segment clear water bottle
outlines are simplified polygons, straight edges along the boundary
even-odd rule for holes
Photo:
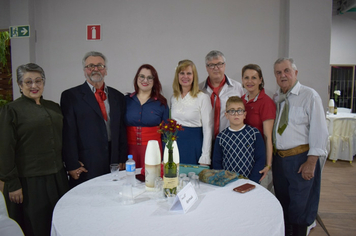
[[[136,186],[135,173],[136,168],[135,166],[135,162],[132,155],[128,155],[128,160],[126,162],[126,175],[127,183],[133,185],[131,186]]]

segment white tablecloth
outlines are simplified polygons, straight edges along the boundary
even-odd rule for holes
[[[333,133],[333,122],[335,119],[342,118],[349,118],[353,119],[352,118],[356,119],[356,113],[339,113],[335,115],[333,114],[326,115],[328,128],[329,134],[330,137]]]
[[[0,215],[0,235],[3,236],[22,236],[24,235],[20,227],[17,223],[17,222],[3,215]]]
[[[164,200],[157,200],[154,193],[145,191],[143,182],[134,188],[135,203],[131,205],[123,205],[120,201],[119,192],[125,180],[125,172],[120,172],[121,180],[116,182],[112,181],[110,175],[105,175],[86,182],[72,189],[60,199],[54,210],[51,235],[56,236],[125,235],[145,235],[225,235],[257,235],[279,236],[284,235],[283,210],[277,199],[265,188],[257,184],[256,188],[249,192],[242,194],[232,191],[233,188],[247,182],[254,183],[249,180],[238,180],[224,187],[219,187],[202,183],[200,188],[197,192],[199,199],[195,204],[186,214],[168,211],[168,203]]]
[[[4,197],[2,192],[0,190],[0,236],[22,236],[24,235],[20,227],[17,223],[17,222],[8,217],[8,213]]]
[[[326,116],[329,134],[329,159],[334,161],[338,160],[353,161],[353,156],[356,155],[356,113],[339,113],[336,115],[332,114]]]

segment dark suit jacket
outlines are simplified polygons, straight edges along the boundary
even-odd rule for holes
[[[124,123],[124,116],[126,108],[124,95],[115,89],[108,87],[108,97],[110,110],[111,145],[109,145],[106,127],[99,105],[87,82],[76,87],[64,91],[61,96],[61,106],[64,118],[63,123],[63,159],[67,171],[76,169],[80,167],[79,160],[89,172],[81,174],[79,180],[69,179],[72,187],[87,180],[110,172],[109,164],[114,163],[124,163],[127,159],[127,146],[126,129]]]

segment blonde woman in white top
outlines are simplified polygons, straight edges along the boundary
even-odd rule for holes
[[[213,123],[212,108],[209,96],[199,90],[199,85],[198,76],[195,64],[189,60],[184,60],[179,62],[175,72],[175,76],[172,87],[174,92],[170,102],[171,106],[171,118],[175,120],[184,127],[184,131],[179,131],[177,141],[180,157],[180,163],[187,164],[211,165],[211,150],[213,131]]]

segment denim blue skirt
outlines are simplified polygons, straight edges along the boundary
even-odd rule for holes
[[[179,131],[177,135],[178,136],[177,143],[179,151],[180,159],[180,163],[183,164],[193,164],[197,165],[202,152],[203,136],[202,127],[184,127],[183,125],[184,130],[183,131]]]

